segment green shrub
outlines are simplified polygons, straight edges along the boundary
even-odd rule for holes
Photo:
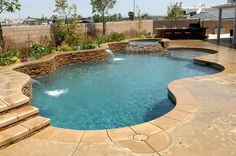
[[[35,43],[36,44],[32,44],[29,50],[29,56],[34,58],[37,59],[38,59],[48,54],[51,54],[53,52],[53,48],[51,47],[47,47],[43,45]]]
[[[89,40],[82,42],[80,45],[80,49],[83,50],[90,49],[94,49],[98,46],[93,42],[94,41]]]
[[[108,38],[109,42],[115,42],[120,41],[125,39],[125,35],[122,33],[110,33],[112,34],[108,35]]]
[[[100,44],[109,42],[108,36],[100,36],[99,38],[98,36],[97,43],[99,46]]]
[[[17,51],[16,50],[13,50],[5,52],[0,52],[0,66],[3,66],[15,63],[18,59],[17,55]]]
[[[137,37],[140,38],[144,38],[142,39],[148,38],[144,35],[140,35],[140,36]]]
[[[59,47],[59,51],[74,51],[79,49],[77,47],[66,45],[62,45],[64,46]]]

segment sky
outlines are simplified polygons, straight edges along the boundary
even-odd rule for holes
[[[213,6],[226,3],[228,1],[226,0],[135,0],[136,4],[140,9],[142,13],[147,13],[150,15],[165,15],[167,10],[167,6],[168,6],[172,3],[178,2],[182,2],[183,7],[190,7],[196,5],[200,3],[205,3],[211,6]],[[20,11],[15,13],[5,13],[1,15],[1,18],[27,18],[28,16],[33,17],[50,17],[54,14],[53,11],[55,8],[55,0],[19,0],[22,6]],[[120,13],[121,13],[123,17],[127,17],[128,16],[128,12],[133,10],[133,2],[134,0],[117,0],[117,2],[115,6],[111,11],[110,9],[109,14]],[[71,4],[75,3],[78,7],[78,14],[84,16],[82,17],[87,17],[92,15],[92,8],[90,4],[90,0],[69,0],[67,1]]]

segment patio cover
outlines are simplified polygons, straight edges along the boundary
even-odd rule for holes
[[[226,4],[215,6],[212,8],[217,8],[219,11],[218,25],[217,28],[218,29],[217,32],[217,42],[219,45],[220,41],[220,32],[222,17],[222,10],[224,9],[231,8],[235,8],[235,13],[234,22],[233,33],[232,48],[236,48],[236,3],[228,3]]]

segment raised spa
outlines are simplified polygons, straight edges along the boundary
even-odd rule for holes
[[[190,50],[173,50],[168,53],[163,54],[147,54],[143,55],[139,54],[115,54],[115,60],[95,63],[68,65],[59,68],[51,74],[36,79],[39,83],[33,83],[33,98],[32,103],[39,108],[41,115],[52,119],[52,125],[58,127],[83,130],[100,129],[106,129],[124,127],[143,123],[159,117],[165,114],[174,108],[175,104],[168,99],[167,85],[174,80],[189,77],[216,73],[218,70],[208,67],[194,64],[192,58],[197,55],[204,55],[207,53]],[[184,59],[180,58],[184,55]]]
[[[142,39],[144,40],[141,39],[139,40],[135,40],[130,42],[131,45],[137,45],[135,46],[142,45],[146,45],[144,46],[153,45],[157,45],[159,42],[159,40],[155,39]]]

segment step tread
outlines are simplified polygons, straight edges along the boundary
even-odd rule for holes
[[[18,125],[12,127],[2,131],[0,131],[0,147],[11,143],[29,134],[29,129],[26,128],[18,124]]]
[[[21,93],[13,93],[15,94],[11,94],[7,96],[1,97],[1,100],[9,107],[6,109],[11,109],[27,103],[30,101],[29,97],[26,96]]]
[[[50,119],[39,116],[36,116],[36,117],[29,119],[28,119],[25,121],[21,122],[21,125],[29,129],[30,130],[30,134],[31,133],[37,130],[50,124],[51,120]]]
[[[18,121],[18,120],[16,116],[9,113],[4,113],[6,114],[1,114],[0,117],[0,128],[4,127],[5,126],[9,125]]]
[[[28,105],[24,105],[26,106],[23,106],[17,109],[10,111],[10,113],[16,116],[17,116],[18,120],[22,120],[33,115],[38,113],[39,111],[39,109],[35,107]]]

